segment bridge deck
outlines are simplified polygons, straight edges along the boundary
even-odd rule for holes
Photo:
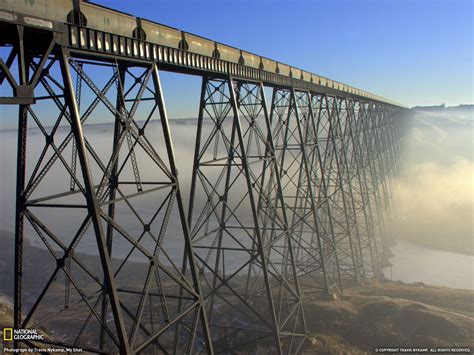
[[[91,3],[68,0],[39,0],[32,2],[12,0],[4,0],[0,5],[0,20],[4,25],[20,23],[32,27],[44,28],[64,33],[64,43],[75,53],[84,55],[99,56],[103,59],[121,57],[133,60],[158,61],[161,69],[201,75],[208,73],[218,75],[231,75],[237,78],[263,82],[267,85],[276,86],[286,86],[331,95],[379,102],[396,106],[401,105],[385,98],[301,69],[186,32]],[[79,4],[82,15],[83,26],[71,24],[74,12],[79,10]]]

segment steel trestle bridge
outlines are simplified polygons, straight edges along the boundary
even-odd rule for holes
[[[342,294],[346,285],[381,277],[388,243],[384,228],[393,202],[393,179],[399,174],[403,140],[406,131],[408,110],[397,103],[321,76],[223,44],[110,9],[77,0],[29,1],[4,0],[0,4],[0,104],[19,107],[16,178],[14,328],[39,328],[47,335],[43,341],[16,341],[15,346],[80,348],[93,353],[243,353],[248,352],[297,353],[303,350],[309,329],[305,322],[304,302],[313,292],[321,295]],[[202,76],[202,83],[188,208],[183,197],[160,79],[161,70]],[[95,117],[107,118],[113,128],[107,146],[89,128]],[[48,256],[40,259],[27,255],[26,236],[40,244]],[[43,145],[31,144],[32,127],[42,138]],[[79,251],[84,244],[93,245],[96,257]],[[152,122],[159,123],[159,138],[151,138]],[[57,228],[58,216],[67,220],[68,230]]]

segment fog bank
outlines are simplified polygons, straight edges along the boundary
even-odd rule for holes
[[[472,254],[474,252],[473,243],[474,196],[473,191],[474,171],[473,148],[473,122],[472,114],[460,113],[429,113],[417,112],[407,142],[408,147],[404,161],[404,172],[396,184],[398,215],[389,226],[392,236],[442,249],[459,251]]]

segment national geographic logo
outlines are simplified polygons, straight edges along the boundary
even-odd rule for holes
[[[4,328],[3,331],[3,340],[6,341],[12,341],[13,339],[13,328]]]
[[[3,328],[3,340],[5,341],[24,340],[44,340],[44,336],[43,335],[38,333],[37,329],[19,329],[7,328]]]

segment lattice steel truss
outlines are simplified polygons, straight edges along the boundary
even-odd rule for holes
[[[179,188],[170,134],[156,64],[152,63],[133,64],[117,60],[106,62],[74,58],[52,38],[45,52],[36,53],[34,48],[24,46],[30,40],[19,27],[19,42],[11,51],[17,55],[22,82],[34,86],[36,105],[20,106],[19,149],[16,236],[15,328],[41,328],[52,334],[63,328],[60,340],[48,340],[50,344],[82,348],[96,353],[165,351],[175,344],[179,353],[192,352],[211,348],[209,333]],[[24,223],[29,225],[28,237],[49,251],[49,258],[40,259],[40,265],[28,265],[35,260],[22,254]],[[88,123],[98,116],[114,124],[113,134],[97,134],[87,131]],[[27,123],[44,137],[44,147],[29,147],[27,139]],[[157,145],[149,139],[153,119],[161,123],[160,140]],[[34,275],[26,275],[23,270],[36,271],[48,275],[44,285],[34,285]],[[171,254],[169,238],[183,250],[181,259]],[[67,229],[60,229],[56,217],[58,213],[69,219]],[[173,220],[181,227],[180,232],[171,234],[166,229]],[[182,271],[182,260],[188,261],[190,277],[185,277]],[[92,247],[94,256],[76,252]],[[3,75],[13,78],[10,69],[3,65]],[[101,72],[99,84],[90,73],[97,73],[98,67]],[[42,103],[49,104],[48,111],[42,109]],[[41,188],[48,184],[48,194]]]
[[[406,112],[398,107],[349,95],[345,97],[283,85],[265,87],[266,82],[201,72],[203,77],[188,211],[184,209],[157,62],[70,49],[58,33],[10,24],[1,45],[0,88],[10,96],[0,98],[0,104],[19,105],[16,189],[14,317],[14,328],[41,328],[50,337],[42,342],[21,341],[15,345],[77,347],[96,353],[213,353],[256,352],[297,353],[304,349],[308,328],[305,321],[304,302],[312,294],[342,293],[348,284],[382,276],[388,242],[384,228],[393,205],[393,179],[400,174],[400,160],[407,123]],[[27,242],[40,247],[41,255],[28,255]],[[44,137],[42,146],[30,144],[31,135]],[[272,89],[271,101],[267,103],[264,92]]]
[[[189,221],[194,248],[202,277],[204,297],[207,304],[209,323],[216,351],[229,351],[246,343],[250,349],[255,349],[257,341],[266,342],[270,339],[277,353],[295,353],[300,348],[306,335],[306,330],[299,286],[295,267],[292,232],[289,226],[278,169],[262,84],[241,82],[230,78],[221,79],[205,77],[202,88],[189,214]]]

